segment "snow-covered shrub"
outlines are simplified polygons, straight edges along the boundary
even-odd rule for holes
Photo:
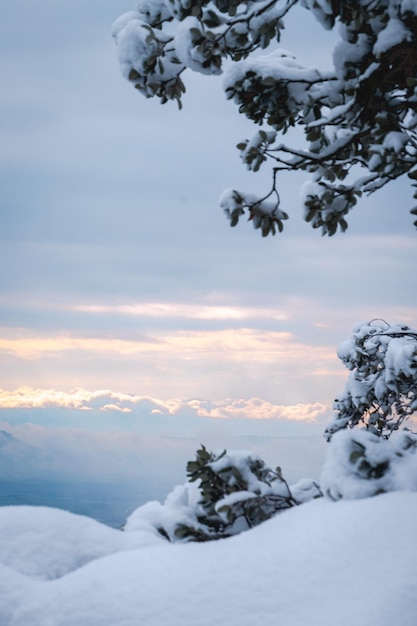
[[[417,333],[404,324],[388,324],[382,320],[373,320],[368,323],[362,324],[355,329],[351,338],[339,347],[338,356],[351,372],[342,395],[335,400],[334,407],[336,411],[335,417],[326,429],[328,440],[338,430],[348,427],[352,428],[360,424],[364,425],[370,433],[387,438],[403,424],[417,409]]]
[[[231,536],[258,525],[281,511],[292,507],[322,495],[318,486],[313,480],[305,479],[290,487],[282,476],[280,468],[272,471],[257,454],[239,451],[212,453],[203,446],[197,451],[195,460],[188,463],[187,468],[188,482],[175,488],[163,505],[156,502],[149,503],[137,509],[127,521],[125,530],[147,530],[156,531],[171,541],[206,541]]]
[[[372,496],[391,491],[404,490],[417,491],[417,435],[404,429],[396,433],[389,439],[385,439],[364,430],[349,431],[345,430],[336,433],[332,439],[329,447],[320,482],[324,495],[336,500],[341,498],[354,499]]]
[[[152,502],[136,510],[128,520],[126,530],[148,530],[173,542],[204,541],[228,537],[258,525],[282,511],[323,495],[333,500],[362,498],[397,490],[417,490],[417,434],[399,426],[417,410],[417,334],[404,324],[388,324],[380,319],[357,326],[351,338],[339,347],[338,355],[351,372],[343,394],[335,403],[336,413],[334,420],[326,429],[325,433],[330,444],[319,485],[310,479],[302,480],[290,487],[283,477],[279,467],[272,471],[257,454],[239,451],[210,452],[203,446],[196,452],[196,458],[187,465],[188,482],[174,489],[163,504]]]
[[[330,443],[321,479],[321,487],[325,495],[333,499],[366,497],[385,492],[405,489],[417,491],[417,435],[410,430],[400,428],[417,409],[417,333],[404,324],[388,324],[381,319],[357,326],[351,338],[339,347],[338,356],[351,372],[342,395],[333,403],[336,410],[335,418],[327,427],[325,433]]]

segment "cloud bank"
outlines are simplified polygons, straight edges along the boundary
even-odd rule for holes
[[[329,407],[321,403],[288,405],[278,405],[259,398],[237,399],[227,399],[216,401],[197,399],[182,400],[178,399],[161,400],[146,396],[125,394],[107,390],[88,391],[81,388],[76,388],[68,392],[51,389],[39,389],[27,387],[20,387],[12,391],[0,389],[0,409],[24,409],[59,408],[76,409],[86,411],[92,410],[104,412],[109,411],[124,413],[130,413],[144,411],[154,415],[170,415],[193,414],[198,417],[218,419],[284,420],[306,422],[323,422],[329,411]]]

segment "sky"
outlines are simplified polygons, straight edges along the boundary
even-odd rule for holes
[[[214,448],[236,443],[239,437],[262,437],[269,455],[272,438],[318,436],[330,415],[333,400],[343,388],[347,373],[335,354],[337,345],[349,337],[356,324],[375,318],[416,326],[415,256],[417,241],[409,210],[413,205],[411,188],[401,181],[360,202],[351,215],[347,233],[326,239],[303,222],[299,196],[304,177],[287,175],[280,188],[284,208],[291,216],[282,235],[264,239],[246,223],[232,230],[217,203],[223,189],[230,187],[262,193],[269,188],[270,172],[248,173],[240,161],[235,145],[256,130],[223,95],[222,79],[188,73],[183,109],[142,98],[121,76],[110,28],[115,18],[133,7],[133,0],[70,2],[16,0],[3,6],[0,28],[0,63],[2,79],[0,102],[1,275],[0,284],[0,427],[27,444],[59,449],[78,451],[85,462],[89,454],[104,459],[113,445],[102,441],[110,432],[118,463],[136,436],[136,457],[155,447],[154,458],[161,458],[170,441],[177,438],[175,458],[183,463],[190,450],[177,441],[207,439]],[[304,63],[330,67],[332,38],[304,11],[296,13],[282,43]]]

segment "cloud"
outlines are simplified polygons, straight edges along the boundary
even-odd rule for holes
[[[123,413],[130,413],[131,411],[132,410],[126,407],[121,407],[116,404],[106,404],[101,407],[102,412],[103,411],[115,411]]]
[[[271,321],[279,320],[283,321],[288,319],[288,313],[271,308],[241,307],[233,306],[186,304],[155,302],[144,303],[117,305],[90,304],[84,305],[75,305],[71,308],[75,311],[94,314],[116,314],[124,316],[159,318],[174,318],[202,320],[225,320],[230,321],[235,320],[240,321],[250,319],[256,319],[265,318]]]
[[[0,422],[0,430],[13,436],[13,441],[8,437],[0,455],[0,468],[3,478],[11,480],[61,480],[65,481],[80,480],[87,484],[92,481],[135,485],[138,500],[162,498],[176,485],[185,481],[187,461],[191,460],[202,443],[212,450],[248,450],[256,452],[271,466],[282,465],[286,479],[293,480],[308,476],[318,478],[326,447],[325,439],[318,430],[304,432],[299,423],[294,426],[293,436],[277,435],[266,432],[252,435],[233,430],[216,429],[216,420],[211,420],[205,428],[196,433],[186,436],[168,436],[142,431],[98,431],[77,427],[47,426],[30,423],[14,424],[12,419]]]
[[[89,353],[116,353],[122,356],[144,354],[163,353],[166,359],[173,355],[180,359],[187,359],[192,357],[209,358],[221,354],[223,359],[238,360],[244,354],[262,360],[277,360],[285,356],[286,362],[296,360],[307,353],[306,346],[298,343],[293,335],[288,332],[246,328],[227,328],[216,330],[159,330],[154,330],[136,339],[123,339],[103,336],[93,337],[78,336],[74,333],[60,334],[53,336],[30,336],[30,330],[25,331],[27,337],[0,337],[0,349],[22,359],[36,359],[56,353],[64,353],[70,351],[81,351]],[[323,359],[334,358],[334,353],[325,348],[309,345],[308,350],[310,357],[314,355]],[[22,328],[18,334],[23,335]]]
[[[300,404],[289,406],[275,405],[259,398],[251,398],[247,400],[227,400],[215,403],[213,407],[208,410],[203,406],[198,408],[197,414],[214,418],[236,418],[267,419],[285,419],[299,421],[311,421],[316,422],[318,418],[322,416],[328,412],[328,407],[320,403],[310,404]]]
[[[63,333],[39,332],[35,335],[31,329],[8,330],[0,340],[4,363],[9,363],[2,382],[9,388],[15,388],[25,384],[31,387],[47,387],[66,389],[81,387],[86,389],[109,388],[129,393],[137,389],[144,395],[155,397],[203,397],[215,400],[231,397],[261,397],[280,405],[329,401],[340,390],[340,380],[345,374],[332,346],[314,345],[299,341],[294,334],[286,331],[242,327],[194,330],[154,328],[144,333],[132,332],[131,337],[124,338],[96,330],[93,336],[84,336],[76,331]]]
[[[69,392],[58,391],[51,389],[35,389],[28,387],[21,387],[13,391],[0,389],[0,409],[37,408],[49,408],[53,407],[71,409],[103,411],[127,413],[143,410],[150,414],[180,416],[186,413],[199,417],[217,419],[280,420],[316,422],[328,414],[328,407],[320,403],[308,404],[299,404],[287,406],[274,404],[260,398],[236,399],[228,399],[217,401],[211,401],[199,399],[191,399],[187,400],[173,399],[163,400],[144,396],[119,393],[108,390],[99,390],[91,392],[81,388],[74,389]]]
[[[186,459],[191,456],[197,446],[192,438],[188,441],[176,440],[153,434],[112,430],[108,431],[90,430],[82,427],[64,428],[60,425],[54,427],[30,423],[14,424],[12,420],[0,422],[0,430],[12,435],[15,440],[2,447],[2,453],[0,457],[0,470],[4,478],[12,480],[28,479],[33,480],[81,480],[86,481],[121,482],[136,481],[139,492],[141,484],[150,485],[157,479],[159,487],[153,497],[157,497],[165,486],[172,488],[177,482],[184,482]]]
[[[130,341],[121,339],[104,337],[90,338],[72,336],[58,335],[54,337],[0,338],[0,350],[10,353],[22,359],[37,359],[57,353],[63,353],[69,351],[80,351],[94,353],[116,353],[120,355],[130,355],[142,352],[148,341],[142,338],[137,341]],[[155,345],[151,351],[159,350],[162,348]],[[149,343],[155,340],[149,339]]]
[[[127,408],[123,403],[127,403],[134,405],[142,401],[147,401],[147,398],[140,396],[132,396],[127,394],[117,393],[110,390],[100,390],[91,392],[81,388],[75,388],[69,392],[57,391],[53,389],[36,389],[24,386],[10,392],[2,389],[0,391],[0,408],[35,408],[52,407],[83,409],[89,408],[107,410],[111,407],[120,410]],[[111,403],[108,401],[116,401]]]

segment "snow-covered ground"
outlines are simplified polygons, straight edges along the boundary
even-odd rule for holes
[[[55,509],[25,506],[0,508],[0,624],[6,626],[210,626],[221,623],[225,626],[392,626],[415,626],[417,618],[417,492],[398,491],[369,498],[334,501],[322,498],[285,511],[262,525],[231,538],[204,543],[171,544],[150,531],[123,532],[105,526],[91,519]]]

